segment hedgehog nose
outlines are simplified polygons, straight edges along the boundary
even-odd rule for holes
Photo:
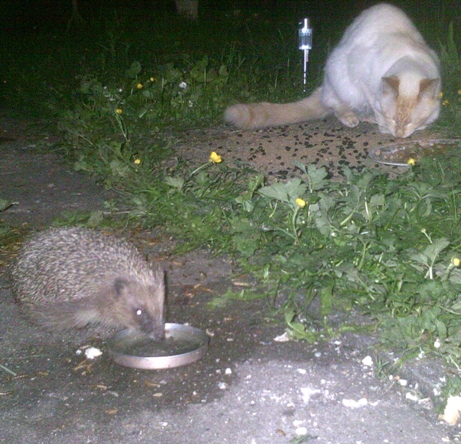
[[[149,322],[148,324],[144,324],[141,328],[143,332],[147,334],[155,340],[160,340],[164,338],[165,334],[165,327],[163,322],[159,323],[153,322],[155,323]]]
[[[164,324],[153,329],[152,333],[151,334],[154,340],[161,340],[164,338],[165,334],[165,331]]]

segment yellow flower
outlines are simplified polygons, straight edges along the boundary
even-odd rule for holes
[[[155,81],[155,78],[154,77],[150,77],[150,81],[153,82]]]
[[[296,201],[295,201],[298,206],[298,207],[303,208],[306,206],[306,201],[301,198],[297,198]]]
[[[143,88],[143,84],[142,83],[138,83],[137,85],[137,89],[142,89]]]
[[[458,95],[461,95],[461,90],[460,88],[457,92]]]
[[[451,260],[451,264],[456,267],[459,267],[461,264],[461,259],[457,257],[453,257]]]
[[[121,115],[123,112],[121,108],[118,108],[114,111],[118,114]]]
[[[140,165],[141,164],[141,160],[138,158],[134,160],[134,162],[136,165]]]
[[[221,163],[222,161],[222,157],[218,154],[215,152],[211,152],[209,159],[210,162],[217,163]]]
[[[416,163],[415,159],[410,157],[407,161],[407,164],[410,166],[414,166]]]
[[[438,98],[441,98],[439,99],[443,98],[443,92],[441,92],[438,94]]]
[[[443,100],[442,104],[443,106],[447,106],[449,104],[449,100],[447,99],[445,100]]]

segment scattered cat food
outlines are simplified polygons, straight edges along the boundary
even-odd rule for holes
[[[381,164],[387,165],[408,167],[409,163],[414,164],[420,161],[424,157],[434,157],[442,155],[453,149],[461,147],[461,140],[451,139],[436,139],[425,141],[413,141],[398,143],[381,147],[376,147],[370,151],[369,158],[374,161]]]

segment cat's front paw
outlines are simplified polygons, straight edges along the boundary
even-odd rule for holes
[[[345,113],[337,116],[338,118],[345,126],[350,127],[356,127],[360,122],[360,121],[356,114],[351,111],[349,111]]]

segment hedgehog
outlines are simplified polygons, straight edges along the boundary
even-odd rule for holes
[[[11,270],[12,286],[15,299],[30,318],[37,324],[51,331],[62,331],[94,325],[98,325],[104,329],[117,329],[128,328],[137,330],[150,335],[156,339],[162,339],[164,332],[163,310],[165,295],[164,273],[161,268],[151,266],[134,246],[122,239],[112,236],[107,236],[95,230],[80,228],[52,228],[34,235],[24,243]]]

